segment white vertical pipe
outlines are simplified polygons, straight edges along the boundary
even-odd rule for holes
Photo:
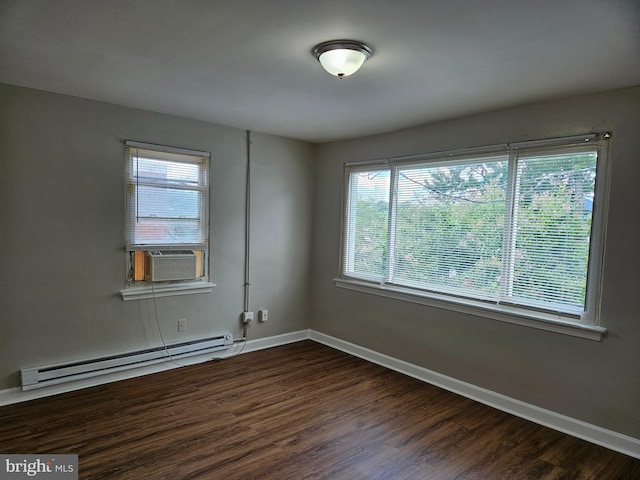
[[[245,312],[249,311],[250,299],[250,217],[251,197],[250,199],[251,183],[251,131],[247,129],[246,134],[247,164],[246,170],[245,213],[245,273],[244,296],[244,310]]]

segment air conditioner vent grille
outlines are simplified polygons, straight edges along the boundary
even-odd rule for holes
[[[192,251],[154,251],[150,252],[146,252],[145,271],[145,279],[153,281],[172,281],[193,279],[197,277],[196,270],[197,261],[196,256]]]

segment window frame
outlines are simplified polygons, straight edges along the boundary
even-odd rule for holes
[[[460,312],[478,316],[600,341],[607,329],[600,325],[600,308],[602,289],[602,276],[610,175],[610,162],[608,158],[608,141],[611,133],[603,133],[530,141],[398,157],[362,162],[349,162],[344,164],[343,199],[339,264],[339,274],[334,280],[337,287]],[[484,157],[499,156],[507,157],[508,167],[506,209],[504,230],[505,236],[502,251],[504,256],[506,242],[510,241],[506,234],[512,227],[512,204],[515,192],[516,161],[524,155],[557,153],[563,150],[578,148],[598,151],[589,248],[589,261],[586,268],[585,308],[579,315],[506,303],[486,301],[479,297],[473,298],[431,289],[413,288],[388,282],[390,272],[386,271],[382,277],[353,274],[348,269],[350,243],[348,218],[355,193],[350,189],[351,173],[377,170],[390,172],[388,208],[388,232],[386,245],[389,250],[395,241],[392,237],[397,194],[395,177],[400,168],[413,164],[431,166],[441,163],[462,162]],[[387,266],[392,265],[393,252],[387,250]]]
[[[124,247],[126,255],[125,270],[125,287],[120,291],[121,299],[127,300],[211,292],[214,286],[209,280],[210,270],[209,234],[210,222],[209,213],[211,153],[202,151],[133,141],[125,141],[125,173],[124,177],[125,197],[124,225],[125,229]],[[135,206],[139,195],[139,179],[133,169],[138,150],[149,152],[159,157],[155,160],[198,165],[198,184],[181,187],[174,182],[158,180],[143,183],[160,188],[165,184],[172,189],[179,191],[198,191],[200,199],[197,205],[198,213],[197,218],[199,227],[198,242],[175,242],[135,243],[135,226],[137,214]],[[150,280],[133,278],[136,266],[135,253],[158,251],[181,251],[186,250],[199,251],[196,265],[200,267],[201,275],[193,279],[156,282]]]

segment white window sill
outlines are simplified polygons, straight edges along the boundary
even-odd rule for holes
[[[582,323],[546,313],[520,310],[512,307],[497,305],[489,305],[471,300],[449,298],[444,296],[438,297],[395,286],[380,285],[352,279],[335,278],[334,281],[337,287],[419,304],[426,305],[506,322],[592,340],[600,341],[607,332],[606,328],[596,325]]]
[[[139,286],[135,286],[121,290],[120,295],[123,301],[146,299],[156,297],[160,297],[195,294],[211,293],[216,285],[209,282],[191,282],[187,283],[159,284],[152,286],[148,284]]]

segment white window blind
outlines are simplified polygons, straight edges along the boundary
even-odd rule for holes
[[[596,174],[599,170],[604,142],[590,136],[579,141],[575,138],[496,148],[493,153],[431,155],[420,158],[392,160],[383,165],[347,166],[344,238],[341,264],[343,278],[353,278],[422,295],[434,294],[451,298],[553,313],[561,316],[595,323],[596,288],[588,288],[598,284],[602,220],[595,222],[598,226],[594,243],[593,213],[597,203]]]
[[[177,247],[178,248],[205,248],[208,240],[209,153],[131,142],[126,142],[127,165],[125,176],[126,199],[125,241],[128,250]]]
[[[360,277],[374,279],[378,281],[382,281],[386,265],[387,237],[389,207],[388,209],[389,194],[390,170],[382,170],[368,169],[366,170],[353,170],[348,178],[349,183],[348,188],[349,192],[346,222],[346,233],[347,239],[345,243],[344,258],[346,271],[357,272]]]
[[[503,296],[506,300],[577,313],[583,310],[585,306],[593,207],[595,192],[596,166],[598,155],[597,150],[575,150],[564,153],[520,153],[516,161],[516,189],[512,216],[510,256],[505,273]]]
[[[414,286],[481,298],[487,297],[496,298],[499,292],[499,283],[505,209],[507,169],[507,157],[490,158],[467,160],[463,163],[444,163],[433,165],[418,165],[398,168],[396,204],[396,218],[394,229],[393,261],[390,282],[408,286]]]

